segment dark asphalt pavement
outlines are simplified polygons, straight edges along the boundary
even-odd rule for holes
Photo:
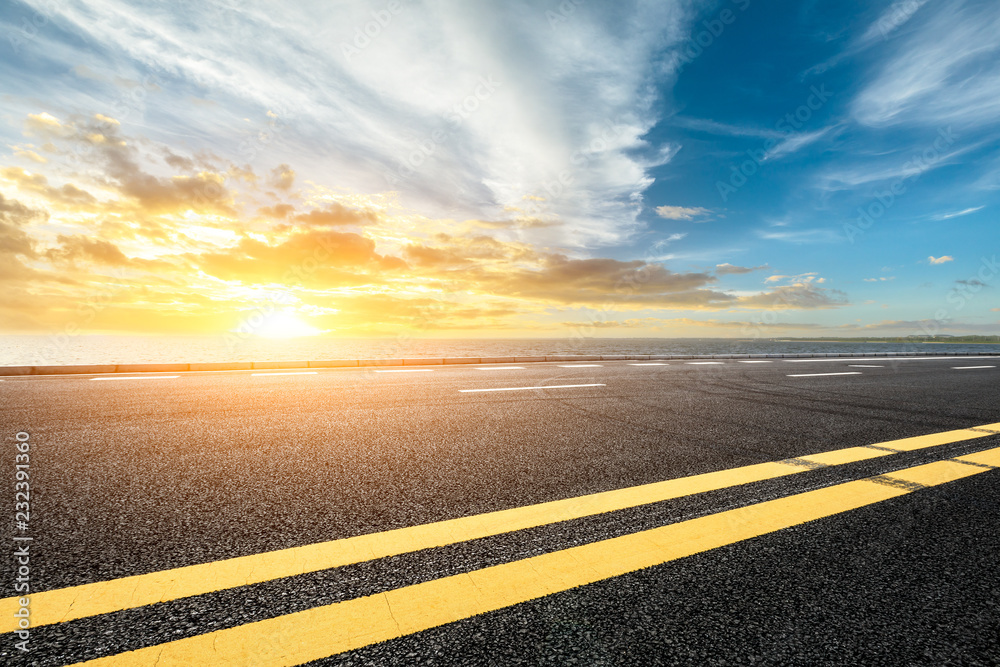
[[[621,361],[521,364],[521,369],[457,366],[405,372],[347,369],[265,376],[242,372],[188,373],[160,380],[92,380],[92,376],[12,377],[0,381],[3,463],[13,480],[15,432],[31,434],[32,590],[49,590],[838,449],[1000,422],[1000,358],[899,360],[881,358],[700,364],[672,360],[661,367]],[[322,660],[323,665],[508,664],[653,665],[1000,665],[1000,528],[1000,471],[993,471],[527,603]],[[1000,446],[1000,434],[978,439],[829,468],[493,537],[31,630],[31,653],[15,654],[13,635],[0,636],[0,660],[7,664],[59,665],[148,646],[565,548],[909,466]],[[4,559],[2,597],[13,596],[14,560]],[[464,393],[460,390],[565,385],[601,386]]]

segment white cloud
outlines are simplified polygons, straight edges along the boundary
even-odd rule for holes
[[[805,72],[804,76],[821,74],[848,58],[855,56],[882,41],[888,40],[891,35],[914,17],[918,10],[929,0],[895,0],[890,6],[883,11],[861,36],[851,42],[845,50],[825,61],[810,68]]]
[[[796,275],[772,275],[766,278],[764,282],[767,283],[773,283],[787,281],[791,283],[810,282],[815,281],[818,275],[817,271]]]
[[[765,139],[781,139],[787,137],[789,133],[777,129],[743,125],[735,125],[707,119],[675,116],[667,120],[667,124],[683,128],[715,135],[743,137],[755,137]]]
[[[845,239],[834,230],[823,228],[786,231],[758,231],[758,236],[763,239],[787,242],[797,244],[822,243],[830,243],[839,242]]]
[[[964,155],[976,151],[988,141],[978,141],[960,148],[946,152],[939,152],[934,142],[940,140],[956,142],[960,137],[944,130],[929,135],[924,145],[916,145],[884,157],[877,158],[869,157],[850,166],[836,167],[824,170],[815,179],[815,186],[828,192],[852,189],[872,183],[891,181],[903,182],[938,168],[956,163],[956,159]],[[931,156],[931,160],[926,159],[927,154]]]
[[[852,102],[853,116],[864,125],[881,126],[902,123],[933,125],[952,124],[969,127],[996,123],[1000,113],[1000,44],[996,37],[1000,32],[1000,10],[996,3],[982,3],[975,9],[971,3],[952,2],[945,5],[908,38],[894,56],[882,65],[873,80]]]
[[[885,9],[879,17],[858,40],[859,46],[866,47],[881,39],[886,39],[894,32],[907,23],[928,0],[895,0],[889,7]]]
[[[797,133],[790,135],[766,153],[764,159],[767,160],[776,159],[795,152],[813,143],[822,138],[829,133],[832,128],[828,127],[813,132]]]
[[[986,206],[978,206],[980,207],[968,208],[960,211],[936,215],[932,219],[941,221],[957,217],[965,216],[983,209]]]
[[[672,253],[662,254],[656,254],[663,251],[673,243],[686,237],[687,233],[674,233],[656,241],[650,248],[650,250],[644,260],[648,262],[662,262],[671,260],[676,258],[676,255]]]
[[[710,214],[710,210],[699,207],[668,206],[660,206],[655,209],[657,214],[663,218],[673,220],[692,220],[697,217],[703,217]]]
[[[386,15],[386,2],[327,3],[315,1],[276,6],[259,1],[241,2],[235,7],[190,4],[183,13],[155,3],[127,3],[120,0],[70,0],[59,4],[28,0],[63,27],[100,48],[81,51],[81,65],[105,70],[96,53],[108,53],[109,61],[158,76],[164,86],[158,112],[183,108],[187,129],[201,130],[227,158],[268,169],[283,162],[294,164],[302,179],[364,192],[400,191],[403,203],[427,214],[498,219],[514,214],[558,219],[567,225],[517,232],[576,246],[619,242],[637,229],[643,191],[653,182],[646,170],[669,161],[678,147],[651,148],[640,139],[657,121],[655,79],[670,75],[661,65],[662,55],[686,36],[687,2],[642,0],[625,8],[585,2],[554,27],[546,18],[545,7],[527,1],[485,5],[446,0],[402,4],[398,15]],[[239,147],[251,131],[268,129],[267,110],[277,112],[282,130],[251,157],[241,157]],[[525,195],[543,196],[539,211],[524,210]],[[217,102],[192,108],[191,95]],[[373,12],[382,12],[384,27],[374,23]],[[233,117],[253,120],[234,126]]]
[[[929,263],[933,265],[937,265],[952,261],[955,259],[951,256],[947,255],[944,255],[940,257],[929,256],[928,259]]]

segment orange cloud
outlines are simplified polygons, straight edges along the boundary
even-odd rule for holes
[[[312,226],[333,226],[373,224],[378,222],[378,216],[372,211],[352,209],[337,203],[331,203],[320,209],[314,209],[308,212],[294,216],[294,220]]]
[[[49,218],[45,212],[33,209],[17,201],[6,199],[0,192],[0,256],[5,256],[0,264],[12,261],[14,255],[21,255],[27,257],[35,257],[34,241],[24,228],[28,224],[36,220]]]
[[[47,200],[51,204],[55,204],[63,208],[74,210],[94,210],[97,200],[92,194],[70,183],[58,187],[50,186],[47,177],[41,174],[30,173],[18,167],[10,167],[0,170],[0,177],[17,185],[19,189],[36,194]]]
[[[130,263],[129,258],[113,243],[109,241],[89,238],[81,235],[71,236],[59,235],[57,239],[61,247],[47,250],[46,255],[51,261],[65,261],[72,262],[82,260],[112,266],[122,266]]]
[[[720,277],[769,268],[721,264],[709,271],[672,272],[660,264],[605,258],[578,258],[511,239],[520,227],[555,224],[528,216],[499,222],[427,220],[398,213],[390,196],[357,196],[303,206],[332,195],[318,187],[305,195],[293,192],[296,171],[286,163],[262,174],[274,191],[263,192],[250,166],[237,167],[207,153],[188,154],[125,136],[116,120],[104,117],[58,119],[45,113],[28,116],[25,131],[43,137],[53,158],[38,174],[18,167],[0,167],[0,177],[25,194],[24,203],[0,196],[0,278],[8,289],[0,311],[17,329],[56,328],[76,320],[86,331],[229,331],[250,311],[276,295],[321,329],[358,334],[391,334],[406,330],[470,331],[474,330],[537,331],[558,327],[566,307],[583,307],[626,312],[662,308],[696,311],[735,309],[815,309],[842,306],[847,300],[837,291],[823,289],[809,276],[782,277],[782,285],[754,294],[733,294],[719,286]],[[682,319],[627,318],[594,326],[630,328],[682,326]],[[101,311],[84,322],[74,307],[97,294],[103,300]],[[65,183],[64,173],[80,174]],[[738,326],[719,321],[719,328]]]
[[[340,233],[327,230],[312,230],[294,234],[282,243],[273,246],[252,238],[243,237],[236,246],[221,252],[210,252],[190,257],[191,261],[206,273],[225,280],[239,280],[251,283],[298,283],[318,287],[335,287],[385,282],[379,273],[404,268],[406,263],[398,257],[380,255],[375,250],[375,242],[356,233]]]
[[[272,170],[270,177],[270,181],[273,186],[281,190],[287,191],[293,186],[296,173],[288,164],[282,164]]]

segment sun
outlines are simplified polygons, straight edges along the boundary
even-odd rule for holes
[[[254,333],[260,337],[271,338],[289,338],[309,336],[314,336],[322,333],[323,331],[304,322],[288,311],[278,311],[267,317]]]

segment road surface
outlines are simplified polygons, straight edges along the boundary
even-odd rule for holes
[[[9,536],[31,536],[29,652],[15,650],[17,559],[5,558],[0,655],[3,664],[207,664],[426,665],[470,664],[691,665],[1000,665],[1000,529],[1000,358],[891,358],[544,363],[514,365],[4,378],[0,383],[4,466],[13,486],[18,432],[30,443],[31,516],[29,529],[18,531],[9,492]]]

